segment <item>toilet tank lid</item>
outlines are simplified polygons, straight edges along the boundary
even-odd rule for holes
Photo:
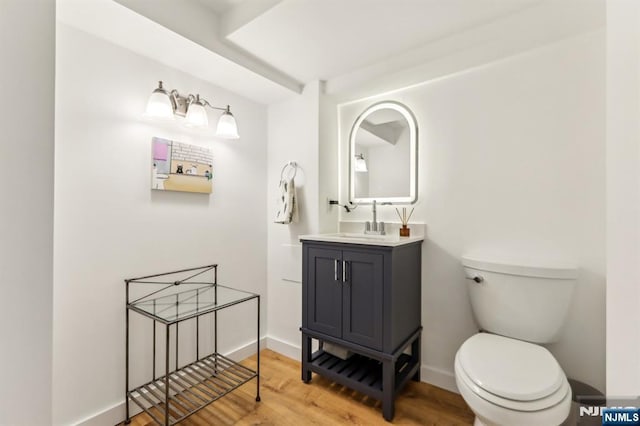
[[[492,257],[474,254],[462,256],[462,263],[464,267],[491,272],[522,276],[555,279],[577,279],[577,268],[569,265],[555,262],[536,262],[528,260],[517,260]]]

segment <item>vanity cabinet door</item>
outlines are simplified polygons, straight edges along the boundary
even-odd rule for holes
[[[343,288],[342,275],[342,251],[322,248],[309,247],[306,283],[307,289],[306,311],[308,328],[338,338],[342,337],[342,292]]]
[[[343,320],[342,335],[343,339],[355,343],[377,350],[381,350],[383,345],[383,286],[384,282],[383,265],[383,253],[370,253],[363,251],[342,251],[342,256],[346,279],[343,286]]]

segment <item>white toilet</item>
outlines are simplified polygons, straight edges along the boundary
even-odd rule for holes
[[[457,352],[455,360],[455,376],[459,391],[476,416],[474,425],[525,426],[558,426],[568,417],[571,405],[571,391],[566,376],[552,354],[545,348],[538,345],[555,341],[563,324],[570,303],[577,272],[575,268],[552,266],[542,267],[502,262],[480,257],[464,256],[462,261],[467,279],[473,313],[482,331],[466,340]]]

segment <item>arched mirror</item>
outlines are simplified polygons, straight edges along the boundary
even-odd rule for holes
[[[395,101],[384,101],[370,106],[357,118],[351,130],[350,137],[349,173],[350,179],[350,202],[355,203],[366,204],[375,201],[379,203],[396,204],[416,203],[417,199],[417,169],[418,131],[416,119],[411,111],[405,106]]]

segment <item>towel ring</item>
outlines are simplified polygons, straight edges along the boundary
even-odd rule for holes
[[[288,161],[283,167],[281,171],[281,174],[280,179],[283,180],[285,175],[285,171],[290,172],[290,169],[288,171],[288,168],[294,169],[293,170],[293,176],[289,177],[289,179],[294,179],[297,173],[298,165],[295,161]]]

